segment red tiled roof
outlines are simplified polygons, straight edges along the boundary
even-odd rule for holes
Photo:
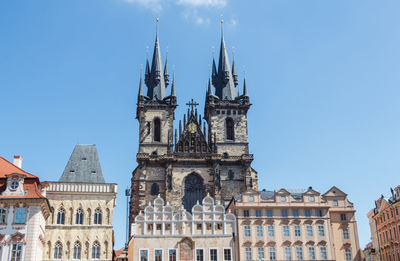
[[[24,196],[0,196],[0,199],[11,198],[45,198],[40,191],[38,185],[40,182],[38,177],[27,172],[16,166],[2,157],[0,157],[0,193],[4,191],[7,185],[6,176],[15,173],[20,174],[25,176],[24,183],[24,189],[26,192]]]
[[[12,163],[8,161],[2,157],[0,157],[0,178],[5,178],[6,176],[7,175],[15,173],[21,174],[27,176],[25,177],[34,178],[38,178],[38,177],[27,172],[16,166]]]

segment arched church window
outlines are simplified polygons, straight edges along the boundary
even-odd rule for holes
[[[196,203],[198,200],[200,203],[203,198],[204,191],[203,180],[198,174],[194,173],[188,175],[185,179],[184,186],[184,191],[183,204],[186,210],[190,212],[192,211],[192,208]]]
[[[55,245],[54,248],[54,259],[62,259],[62,246],[61,242],[58,241]]]
[[[151,194],[154,195],[158,195],[159,193],[159,187],[157,183],[153,183],[151,187]]]
[[[102,212],[100,208],[98,208],[95,210],[94,217],[94,224],[102,224]]]
[[[58,211],[57,216],[57,224],[65,224],[65,210],[62,208],[61,207]]]
[[[100,259],[100,245],[98,241],[96,241],[93,243],[92,250],[92,259]]]
[[[83,224],[83,210],[80,208],[79,208],[76,213],[76,217],[75,222],[76,220],[75,224]]]
[[[73,259],[81,259],[81,243],[78,241],[76,241],[74,245],[73,254]]]
[[[154,141],[159,141],[157,142],[161,141],[161,123],[159,118],[155,118],[154,121]]]
[[[189,143],[187,140],[185,143],[185,152],[188,152],[189,150]]]
[[[232,119],[233,118],[227,118],[226,121],[226,138],[229,140],[234,140],[234,123]]]

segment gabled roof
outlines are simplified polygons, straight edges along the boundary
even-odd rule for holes
[[[322,195],[326,197],[326,196],[341,197],[345,197],[348,195],[342,191],[335,186],[334,186],[330,189],[325,193]]]
[[[68,162],[62,175],[59,181],[62,182],[71,182],[94,183],[105,183],[100,164],[97,152],[96,145],[85,145],[79,144],[75,146],[75,147]]]
[[[12,163],[2,157],[0,157],[0,178],[6,178],[7,175],[13,174],[15,173],[24,175],[29,178],[38,178],[38,177],[27,172],[16,166]]]

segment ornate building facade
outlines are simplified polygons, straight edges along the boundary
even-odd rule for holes
[[[50,205],[46,198],[46,190],[47,184],[39,181],[39,178],[21,169],[22,159],[20,156],[14,156],[14,164],[1,157],[0,158],[0,260],[4,261],[41,260],[43,255],[45,240],[45,223],[50,214]]]
[[[208,194],[226,206],[233,196],[248,189],[258,189],[258,180],[257,173],[251,166],[253,157],[249,152],[247,124],[247,112],[251,106],[245,82],[243,84],[243,92],[240,96],[236,90],[238,85],[238,77],[234,60],[231,68],[228,57],[224,38],[222,34],[218,66],[213,59],[212,76],[209,80],[205,103],[204,118],[197,113],[197,103],[192,100],[187,104],[189,108],[178,128],[174,128],[175,110],[177,106],[177,99],[174,79],[172,78],[170,96],[166,94],[166,89],[170,82],[167,61],[163,66],[161,58],[158,35],[157,33],[151,66],[146,62],[144,82],[147,87],[147,95],[144,94],[142,79],[140,79],[136,117],[139,122],[139,147],[136,159],[138,164],[132,174],[131,185],[130,214],[130,225],[134,222],[136,216],[151,202],[160,195],[163,200],[170,203],[173,208],[179,209],[182,204],[189,213],[193,206]]]
[[[76,145],[63,173],[62,176],[58,182],[49,182],[49,186],[47,196],[52,207],[52,216],[47,220],[46,229],[46,245],[42,260],[112,260],[113,256],[113,210],[116,202],[117,184],[105,183],[99,161],[96,146],[94,145]]]
[[[385,199],[383,195],[377,200],[375,202],[376,207],[368,213],[368,218],[370,219],[370,223],[372,243],[371,254],[370,256],[376,260],[389,261],[393,261],[400,260],[400,186],[396,186],[395,190],[391,189],[391,198]]]
[[[219,204],[215,204],[214,199],[208,195],[200,203],[198,202],[193,206],[190,212],[185,210],[184,206],[175,211],[169,203],[165,204],[163,199],[159,196],[135,217],[135,223],[132,224],[132,235],[129,245],[128,252],[129,260],[134,261],[138,260],[143,261],[149,261],[153,260],[160,261],[164,260],[173,261],[181,260],[214,261],[220,260],[229,261],[238,260],[235,250],[236,218],[232,213],[225,213],[225,207]]]
[[[336,187],[332,187],[329,191],[322,195],[311,188],[305,191],[290,191],[283,189],[276,191],[258,191],[250,190],[237,196],[232,200],[228,207],[237,216],[238,232],[237,248],[239,252],[239,260],[247,261],[254,260],[326,260],[349,261],[361,261],[361,255],[353,205],[347,198],[347,195]]]

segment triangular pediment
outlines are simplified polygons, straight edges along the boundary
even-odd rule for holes
[[[322,195],[325,197],[345,197],[348,195],[342,191],[335,186],[332,187],[332,188],[327,191],[327,192]]]

